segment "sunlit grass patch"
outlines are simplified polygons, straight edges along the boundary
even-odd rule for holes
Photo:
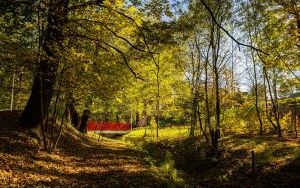
[[[298,154],[300,151],[300,147],[299,143],[290,141],[283,141],[279,140],[275,137],[271,136],[244,136],[234,135],[223,138],[222,141],[223,146],[231,150],[241,150],[248,151],[249,153],[245,159],[246,164],[250,164],[251,162],[250,151],[254,151],[255,155],[255,163],[263,169],[268,170],[276,168],[277,169],[287,164],[291,161],[297,158]]]
[[[177,173],[179,173],[177,169],[175,167],[175,163],[172,154],[169,152],[167,152],[164,160],[161,164],[160,167],[161,172],[166,176],[171,178],[171,180],[177,184],[182,185],[186,184],[185,183],[184,179]]]
[[[130,147],[134,145],[130,142],[124,142],[123,140],[110,138],[104,136],[98,133],[97,133],[90,131],[91,132],[87,132],[87,137],[88,137],[93,140],[93,142],[101,144],[105,143],[105,145],[115,147]]]
[[[175,160],[173,154],[162,146],[161,147],[161,143],[164,143],[168,145],[174,142],[180,138],[181,139],[187,138],[189,134],[189,128],[181,126],[179,127],[168,127],[159,129],[159,136],[157,140],[156,133],[156,128],[147,127],[145,131],[145,127],[133,129],[129,134],[123,136],[122,140],[126,142],[132,143],[135,147],[144,151],[148,155],[144,158],[145,162],[152,166],[156,168],[163,178],[164,177],[168,182],[168,187],[176,187],[176,185],[180,185],[180,187],[185,187],[188,185],[185,179],[184,180],[185,175],[182,171],[178,170],[175,166]]]
[[[180,138],[188,136],[188,131],[190,130],[186,127],[182,127],[172,127],[160,128],[158,131],[159,139],[165,139]],[[132,130],[129,134],[125,135],[124,134],[124,138],[141,138],[152,139],[156,139],[156,128],[147,127],[146,129],[143,127],[139,128],[137,128]]]

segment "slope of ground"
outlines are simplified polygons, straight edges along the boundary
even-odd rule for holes
[[[163,134],[173,135],[170,137],[161,136],[158,141],[155,137],[151,139],[151,134],[145,137],[142,129],[138,129],[125,136],[124,140],[138,144],[142,144],[143,148],[148,151],[150,155],[160,163],[164,164],[167,158],[174,160],[168,164],[175,164],[174,167],[186,173],[190,178],[189,182],[195,184],[200,187],[300,187],[300,139],[279,139],[273,135],[260,136],[248,134],[234,134],[225,137],[220,140],[220,155],[216,158],[207,158],[206,155],[207,148],[204,141],[197,138],[189,138],[187,133],[189,130],[182,128],[175,129],[166,128],[159,131]],[[252,174],[252,166],[251,151],[254,151],[254,174]],[[167,156],[171,154],[171,158]],[[181,135],[179,139],[178,135]]]
[[[279,139],[275,136],[269,135],[264,136],[248,135],[233,135],[226,137],[222,140],[224,149],[226,148],[225,156],[227,160],[220,162],[216,168],[219,168],[218,178],[230,186],[237,185],[251,187],[300,187],[300,144],[299,139]],[[251,151],[254,151],[254,174],[252,174],[252,158],[250,154]]]
[[[7,186],[27,187],[40,186],[63,187],[159,187],[163,187],[167,186],[167,181],[159,176],[157,171],[152,166],[151,168],[142,161],[143,153],[130,149],[120,142],[104,141],[98,142],[85,136],[81,135],[71,128],[67,128],[60,141],[56,151],[51,154],[41,151],[39,151],[39,147],[36,140],[31,138],[26,130],[16,125],[20,113],[0,112],[0,187]]]
[[[187,132],[186,128],[172,129],[168,128],[160,130],[161,136],[159,140],[151,137],[151,130],[147,131],[147,138],[144,134],[144,130],[138,129],[125,136],[123,140],[143,144],[147,154],[130,148],[125,142],[108,140],[102,138],[98,141],[80,134],[71,127],[67,127],[60,141],[56,151],[50,154],[39,150],[37,140],[30,137],[27,130],[17,126],[18,112],[0,112],[0,187],[34,187],[38,186],[65,187],[167,187],[184,178],[184,185],[191,187],[300,187],[300,146],[299,139],[278,139],[272,136],[231,135],[221,140],[221,158],[210,160],[205,159],[205,154],[201,144],[187,138]],[[250,153],[253,149],[255,153],[255,176],[251,172],[251,162]],[[154,161],[160,168],[151,167],[144,162],[150,155]],[[177,138],[182,136],[186,138]]]

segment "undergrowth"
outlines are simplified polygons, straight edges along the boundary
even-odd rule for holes
[[[169,132],[169,135],[165,137],[162,136],[157,139],[151,136],[145,136],[140,129],[125,136],[124,140],[131,143],[141,150],[147,153],[147,160],[151,165],[158,166],[162,174],[168,177],[172,182],[185,187],[196,185],[202,185],[207,187],[219,185],[226,186],[230,186],[245,185],[245,181],[248,187],[263,186],[268,185],[270,181],[274,181],[279,185],[294,185],[293,181],[289,183],[288,179],[291,177],[295,179],[295,175],[300,165],[300,150],[298,141],[288,140],[279,140],[272,136],[265,136],[261,137],[257,136],[233,135],[225,137],[220,140],[220,154],[216,157],[211,157],[207,156],[208,147],[205,142],[196,138],[189,138],[185,133],[181,138],[177,137],[183,129],[178,130],[169,128],[167,129],[162,129],[162,134]],[[255,152],[255,176],[252,175],[251,168],[251,151]],[[281,173],[287,168],[292,169],[292,173],[278,178],[276,174]],[[297,169],[293,168],[291,164],[298,165]]]

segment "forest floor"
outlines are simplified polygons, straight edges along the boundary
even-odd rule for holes
[[[211,185],[211,182],[216,182],[213,184],[231,187],[288,187],[290,188],[295,187],[300,187],[300,139],[279,139],[275,136],[270,135],[262,136],[243,134],[238,134],[225,137],[221,140],[220,147],[222,151],[220,158],[216,161],[212,161],[213,167],[207,166],[205,171],[200,173],[198,171],[194,172],[193,177],[195,178],[199,185]],[[254,175],[252,171],[252,159],[251,152],[254,151]]]
[[[143,152],[131,149],[126,144],[116,141],[109,141],[103,140],[99,142],[84,135],[80,134],[70,127],[64,132],[57,148],[54,152],[50,154],[40,150],[37,141],[29,136],[29,132],[17,125],[18,113],[2,112],[0,114],[0,187],[42,187],[46,186],[55,187],[164,187],[168,186],[168,181],[158,171],[155,167],[150,166],[143,161],[144,154]]]
[[[81,134],[71,127],[66,127],[56,150],[50,154],[41,150],[37,140],[31,137],[28,131],[16,124],[20,113],[0,112],[0,187],[102,187],[300,187],[300,139],[278,139],[274,136],[236,135],[232,135],[222,138],[220,144],[221,155],[217,159],[206,160],[201,143],[189,140],[185,129],[161,129],[161,139],[145,140],[142,129],[134,131],[125,137],[125,141],[100,138],[100,141]],[[250,151],[255,151],[255,175],[251,171],[251,164]],[[143,147],[138,147],[133,140],[138,140],[139,143],[144,143]],[[148,136],[153,137],[155,133],[148,131]]]
[[[199,187],[300,187],[300,139],[289,138],[286,135],[285,138],[279,139],[274,135],[269,135],[260,136],[253,134],[231,134],[220,139],[219,157],[207,159],[206,155],[207,147],[204,140],[200,140],[197,138],[192,139],[188,137],[188,129],[183,127],[178,128],[165,128],[160,130],[161,136],[158,141],[152,133],[154,130],[147,130],[147,136],[145,137],[143,129],[138,129],[125,136],[123,140],[140,145],[145,149],[152,158],[156,159],[157,165],[163,168],[167,164],[172,167],[169,171],[174,171],[178,170],[184,173],[187,178],[186,184]],[[251,152],[254,151],[254,175],[252,172],[252,163]],[[169,135],[164,138],[164,134]]]

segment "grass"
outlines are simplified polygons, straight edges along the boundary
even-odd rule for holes
[[[128,134],[122,137],[122,141],[132,144],[134,147],[147,153],[145,160],[155,168],[158,169],[158,173],[163,177],[172,181],[168,181],[168,187],[176,187],[176,185],[182,187],[189,187],[189,183],[185,180],[187,176],[186,174],[176,168],[174,158],[171,152],[166,151],[166,152],[161,151],[157,146],[158,143],[163,141],[176,139],[179,138],[187,138],[189,133],[188,127],[179,126],[181,127],[168,127],[159,129],[159,137],[157,140],[156,133],[156,128],[147,128],[145,133],[145,128],[137,128],[133,130]],[[156,156],[159,155],[160,157]]]
[[[175,166],[175,162],[172,154],[167,151],[165,156],[163,154],[162,158],[158,159],[154,156],[161,152],[157,150],[156,144],[162,141],[175,139],[178,138],[187,138],[189,133],[188,127],[168,127],[159,129],[159,139],[156,138],[156,128],[147,128],[145,136],[145,128],[136,128],[132,130],[129,134],[124,135],[121,137],[115,137],[114,139],[108,138],[101,136],[99,138],[99,134],[95,134],[92,132],[88,132],[88,136],[103,142],[110,142],[114,143],[118,145],[123,145],[146,154],[143,159],[145,163],[151,166],[153,171],[156,171],[157,174],[168,182],[168,187],[178,187],[176,186],[185,187],[189,187],[188,183],[185,180],[186,175],[181,171],[177,170]]]
[[[19,187],[47,186],[64,187],[68,186],[81,187],[87,186],[136,187],[144,186],[149,187],[227,187],[300,187],[300,139],[278,139],[274,136],[260,136],[240,134],[232,135],[220,139],[220,149],[222,157],[209,161],[202,152],[205,148],[198,146],[195,141],[205,144],[205,142],[194,139],[188,137],[188,127],[160,128],[158,140],[155,136],[155,129],[148,128],[145,136],[143,128],[135,129],[121,139],[117,140],[101,137],[97,137],[92,133],[88,133],[88,138],[71,127],[66,126],[55,152],[49,154],[39,150],[39,145],[30,137],[29,132],[17,125],[18,113],[12,112],[1,112],[0,117],[0,187],[14,186]],[[251,150],[255,151],[255,177],[251,173],[251,161],[250,154]],[[135,149],[137,143],[142,143],[139,151]]]
[[[127,146],[127,144],[120,141],[113,141],[109,139],[104,139],[100,141],[95,140],[80,133],[72,127],[66,126],[55,151],[50,154],[39,149],[39,144],[33,140],[28,131],[16,124],[20,114],[13,112],[5,112],[5,114],[0,113],[0,130],[1,134],[0,141],[0,187],[142,187],[167,187],[170,180],[162,176],[155,167],[152,167],[144,163],[144,153],[135,150]]]
[[[300,152],[300,145],[298,142],[286,140],[285,141],[279,140],[273,136],[266,136],[262,137],[256,136],[233,135],[222,138],[220,142],[222,147],[226,150],[237,151],[247,151],[250,156],[250,151],[254,151],[258,163],[262,165],[271,163],[276,164],[280,163],[284,164],[293,159],[297,158]],[[156,139],[156,129],[147,128],[145,137],[145,128],[137,128],[132,131],[128,134],[122,137],[123,141],[138,145],[147,142],[157,142],[166,140],[170,140],[179,138],[183,139],[188,137],[189,131],[188,127],[177,127],[169,128],[171,127],[163,128],[159,129],[159,140]]]
[[[110,141],[124,143],[146,153],[144,160],[156,169],[159,175],[168,179],[171,187],[175,184],[185,187],[193,185],[222,186],[244,186],[248,187],[265,186],[276,184],[283,186],[298,185],[299,179],[298,175],[300,167],[300,144],[299,140],[278,139],[276,136],[259,136],[243,134],[230,135],[220,139],[220,150],[222,154],[220,158],[215,158],[212,160],[205,158],[205,147],[201,147],[206,144],[204,141],[200,141],[195,137],[195,141],[199,142],[201,146],[198,147],[196,143],[189,136],[189,127],[168,127],[159,129],[159,139],[156,138],[156,128],[147,128],[145,133],[145,128],[137,128],[117,140]],[[255,151],[255,165],[256,177],[251,176],[251,161],[250,152]],[[103,140],[110,140],[104,137]]]
[[[154,128],[147,128],[146,131],[146,135],[145,133],[145,129],[146,128],[142,127],[140,128],[136,128],[134,129],[129,133],[120,137],[115,137],[115,139],[111,139],[100,135],[98,133],[90,132],[87,133],[88,136],[101,141],[102,140],[110,140],[114,142],[115,141],[121,140],[127,142],[131,142],[135,143],[135,141],[144,140],[148,140],[147,141],[151,140],[153,141],[157,140],[156,134],[156,129]],[[183,138],[188,136],[189,135],[189,131],[188,127],[187,127],[179,126],[181,127],[176,127],[170,128],[172,127],[160,128],[159,131],[159,138],[158,140],[163,140],[170,139]]]
[[[145,128],[141,127],[143,128],[138,128],[134,129],[128,134],[123,136],[123,140],[125,141],[134,142],[142,139],[143,140],[157,140],[156,133],[156,129],[154,128],[147,128],[146,131],[146,135],[145,132]],[[179,126],[181,127],[176,127],[170,128],[172,127],[160,128],[159,131],[159,135],[158,140],[174,139],[179,138],[187,137],[189,133],[189,131],[187,127]]]
[[[231,150],[241,150],[254,151],[256,155],[257,160],[260,164],[275,163],[283,163],[289,160],[297,157],[300,151],[300,146],[298,142],[286,140],[284,141],[276,138],[272,136],[256,137],[244,137],[234,136],[230,136],[222,139],[223,146]]]
[[[261,136],[237,134],[224,137],[220,140],[220,149],[222,152],[222,157],[214,161],[211,165],[207,165],[211,162],[202,158],[200,160],[199,156],[191,157],[193,145],[188,143],[188,128],[180,127],[176,128],[163,128],[159,130],[159,139],[157,140],[155,136],[155,129],[147,129],[147,134],[145,137],[143,128],[135,129],[129,134],[124,136],[123,140],[142,145],[148,152],[148,154],[155,158],[156,155],[165,152],[165,156],[155,163],[160,167],[162,174],[167,174],[178,183],[187,175],[193,178],[188,183],[194,182],[198,185],[221,185],[234,186],[238,185],[242,186],[246,185],[250,187],[261,186],[266,186],[276,184],[284,186],[294,185],[299,179],[297,175],[300,167],[300,145],[299,140],[278,139],[276,136]],[[186,161],[186,166],[191,166],[186,169],[192,169],[192,171],[185,171],[185,173],[178,169],[176,162],[181,161],[181,158],[189,157],[191,160]],[[251,159],[250,155],[251,151],[255,151],[255,165],[256,177],[251,176]],[[161,143],[166,144],[172,148],[167,151],[160,151],[159,144]],[[183,182],[183,185],[188,182]],[[193,161],[195,157],[196,161]],[[182,174],[176,174],[180,172]]]

